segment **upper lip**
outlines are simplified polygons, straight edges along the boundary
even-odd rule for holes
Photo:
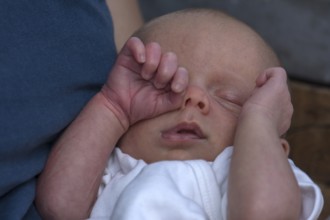
[[[196,136],[196,137],[201,139],[205,138],[205,136],[202,130],[198,124],[193,122],[184,122],[180,123],[174,127],[167,130],[162,133],[165,134],[163,133],[172,134],[181,134],[179,133],[186,134],[192,134]]]

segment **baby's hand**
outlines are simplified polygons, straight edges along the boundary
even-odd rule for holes
[[[266,69],[262,74],[259,75],[256,81],[256,87],[253,92],[251,96],[245,103],[243,106],[242,113],[243,114],[253,115],[261,119],[264,123],[269,123],[275,128],[279,135],[283,135],[289,128],[291,123],[291,119],[293,112],[293,106],[292,106],[290,93],[287,84],[287,77],[286,73],[284,69],[279,67]]]
[[[102,92],[109,102],[107,105],[120,121],[125,130],[131,125],[138,121],[154,117],[161,114],[178,108],[181,106],[183,95],[188,84],[188,74],[186,69],[179,67],[176,55],[170,52],[162,53],[160,45],[156,43],[149,43],[144,45],[142,41],[136,37],[132,37],[127,42],[119,54],[115,64],[109,76],[107,81],[103,87]]]

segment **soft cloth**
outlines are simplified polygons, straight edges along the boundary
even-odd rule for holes
[[[99,196],[91,214],[91,219],[142,220],[166,219],[217,220],[225,220],[227,208],[227,184],[230,160],[232,153],[232,147],[227,147],[212,163],[201,160],[175,161],[164,161],[148,164],[141,160],[137,160],[122,152],[117,148],[110,159],[103,178],[103,183],[100,189]],[[310,179],[307,175],[300,170],[290,161],[291,166],[298,180],[303,196],[303,211],[300,219],[317,219],[323,205],[323,199],[319,189]]]
[[[36,184],[37,178],[44,166],[51,148],[60,133],[67,127],[95,93],[99,91],[105,80],[117,56],[116,49],[114,43],[112,21],[105,0],[0,0],[0,220],[36,220],[40,219],[34,204]]]

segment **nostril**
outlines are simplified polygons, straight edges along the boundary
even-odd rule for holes
[[[186,106],[190,104],[194,105],[199,108],[202,109],[206,108],[205,107],[205,103],[203,101],[193,102],[194,101],[190,98],[187,98],[184,103],[185,103],[185,107]]]
[[[186,106],[191,100],[191,98],[187,98],[184,103],[185,103]]]
[[[198,105],[198,106],[200,109],[204,109],[205,105],[203,102],[199,102]]]

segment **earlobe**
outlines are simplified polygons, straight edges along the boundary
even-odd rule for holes
[[[283,149],[287,156],[289,156],[290,150],[290,146],[287,140],[282,138],[280,139],[281,143],[281,144],[283,148]]]

